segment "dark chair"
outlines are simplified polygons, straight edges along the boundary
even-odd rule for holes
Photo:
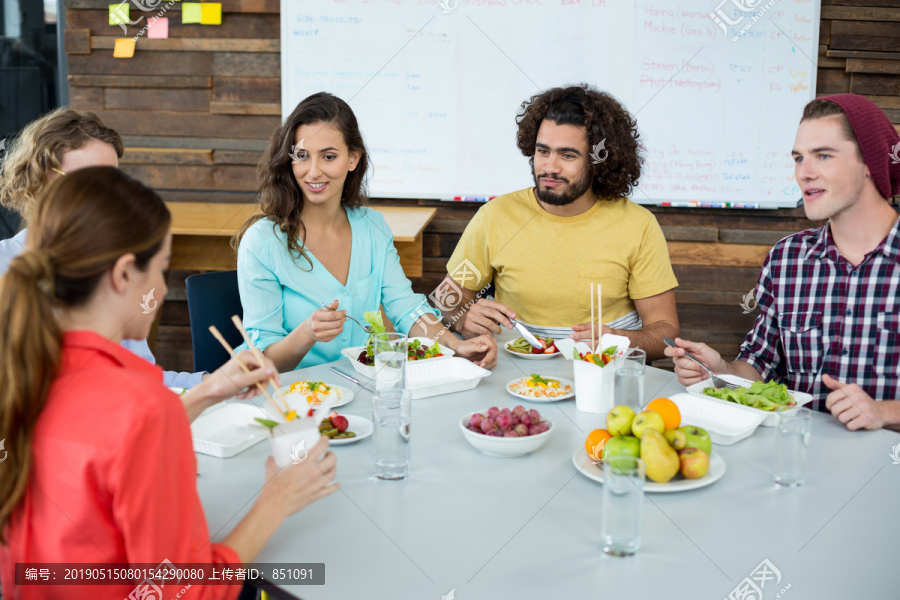
[[[209,331],[209,327],[214,325],[233,348],[243,343],[243,338],[231,320],[233,315],[244,317],[238,289],[237,270],[192,275],[186,279],[186,286],[192,343],[194,372],[206,371],[213,372],[230,358],[229,354]]]

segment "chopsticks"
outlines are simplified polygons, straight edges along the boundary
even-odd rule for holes
[[[600,325],[596,342],[599,346],[602,338],[602,284],[590,284],[591,308],[591,352],[597,352],[601,350],[595,346],[595,339],[593,329],[595,321]],[[595,304],[594,289],[596,285],[596,321],[595,320]]]
[[[286,422],[292,420],[287,416],[291,409],[283,396],[278,391],[273,378],[270,378],[277,395],[284,405],[284,409],[277,403],[273,397],[261,383],[257,382],[256,385],[261,392],[265,395],[272,404],[285,419]],[[236,359],[239,365],[248,374],[250,370],[247,366],[237,355],[234,350],[215,326],[210,326],[209,330],[232,357]],[[250,348],[254,350],[258,356],[262,356],[259,350],[255,348],[249,338],[239,318],[235,315],[233,320]]]

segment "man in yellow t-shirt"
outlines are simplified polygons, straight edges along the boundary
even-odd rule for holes
[[[550,89],[526,102],[518,119],[517,147],[531,159],[535,187],[499,196],[481,208],[469,223],[448,264],[448,275],[431,296],[452,328],[467,338],[490,332],[501,333],[499,324],[512,329],[511,318],[519,319],[535,333],[549,338],[567,334],[574,339],[591,339],[591,284],[602,285],[602,332],[629,336],[633,345],[645,349],[649,360],[663,356],[664,336],[676,337],[679,330],[673,288],[677,286],[662,231],[652,213],[626,198],[639,178],[641,165],[635,119],[613,98],[586,85]],[[491,281],[495,287],[495,301],[481,297]],[[595,338],[600,328],[593,326]]]

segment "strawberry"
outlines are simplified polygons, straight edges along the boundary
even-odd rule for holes
[[[343,416],[338,415],[331,418],[332,425],[341,433],[347,430],[349,424],[347,418]]]

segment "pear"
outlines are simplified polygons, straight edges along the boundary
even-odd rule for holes
[[[646,428],[641,439],[641,459],[646,463],[646,476],[654,482],[665,483],[672,479],[679,471],[681,464],[678,454],[670,445],[662,434],[654,429]]]

